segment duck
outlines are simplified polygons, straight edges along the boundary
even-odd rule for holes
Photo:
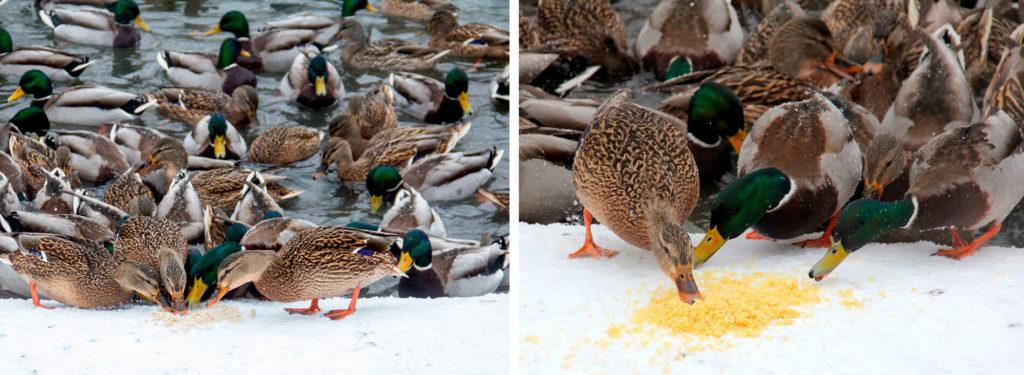
[[[584,208],[583,215],[586,228],[585,244],[569,257],[574,258],[582,256],[607,257],[614,256],[617,252],[599,247],[594,243],[590,228],[594,216],[629,244],[654,251],[658,264],[676,286],[681,301],[691,304],[701,297],[693,275],[693,253],[688,236],[682,226],[684,220],[689,217],[699,195],[699,177],[696,165],[687,147],[685,123],[632,103],[632,93],[626,88],[615,93],[603,103],[584,133],[574,160],[572,178],[577,197]],[[626,138],[648,141],[644,146],[625,149],[619,147]],[[635,171],[633,175],[623,175],[623,171]]]
[[[109,244],[115,240],[115,233],[103,223],[88,217],[74,214],[52,214],[34,211],[21,210],[23,211],[14,211],[6,218],[11,228],[24,232],[56,234],[87,239],[98,244]]]
[[[385,16],[408,19],[423,22],[431,20],[435,13],[436,9],[442,6],[451,5],[450,0],[382,0],[380,3],[380,12]]]
[[[450,55],[465,58],[483,58],[497,60],[509,60],[510,36],[508,31],[500,29],[494,26],[480,23],[472,23],[460,25],[458,21],[458,9],[453,6],[443,6],[435,10],[427,25],[427,31],[430,35],[428,45],[434,48],[451,51]]]
[[[304,231],[296,235],[280,251],[254,250],[238,252],[227,257],[217,275],[218,285],[216,296],[207,302],[207,306],[213,306],[229,291],[252,281],[258,291],[272,301],[291,302],[308,299],[312,301],[308,308],[287,308],[288,313],[311,315],[319,312],[318,300],[352,293],[348,309],[328,311],[325,316],[333,320],[343,319],[355,312],[360,288],[387,276],[404,276],[397,266],[397,260],[391,251],[398,246],[395,239],[377,236],[341,227],[320,227]]]
[[[416,157],[418,158],[433,154],[440,154],[449,152],[456,147],[458,143],[472,129],[472,124],[467,122],[449,125],[439,125],[405,126],[392,128],[377,133],[368,140],[361,137],[359,126],[352,121],[343,120],[339,122],[332,122],[327,133],[332,137],[338,137],[346,140],[351,145],[353,160],[358,160],[367,149],[390,145],[414,145],[416,149]]]
[[[1011,40],[1011,34],[1018,25],[1007,19],[994,15],[994,9],[986,6],[984,9],[967,14],[956,25],[955,30],[962,38],[962,44],[965,60],[965,71],[972,88],[977,93],[984,92],[994,71],[1002,56],[1002,52],[1007,46],[1006,40]]]
[[[497,243],[486,246],[461,247],[436,251],[432,250],[430,240],[426,233],[415,228],[406,233],[403,238],[399,264],[407,276],[399,281],[398,290],[399,298],[476,297],[494,292],[500,285],[508,266],[507,251],[501,249]]]
[[[341,57],[343,62],[349,67],[360,70],[388,70],[411,71],[432,69],[439,59],[451,52],[447,50],[440,50],[430,47],[424,46],[402,39],[384,39],[371,42],[361,23],[353,19],[346,19],[342,22],[341,37],[345,42]]]
[[[196,189],[201,201],[205,204],[212,205],[216,208],[232,211],[241,198],[241,191],[246,186],[246,182],[255,176],[252,170],[236,167],[226,167],[213,169],[196,173],[192,177],[192,182]],[[271,174],[260,173],[266,188],[277,201],[284,201],[302,194],[302,190],[289,188],[281,184],[285,177]]]
[[[321,153],[321,164],[313,177],[318,179],[328,172],[331,163],[336,164],[339,181],[364,181],[369,170],[378,165],[391,165],[396,167],[405,168],[411,164],[417,153],[417,145],[399,140],[391,140],[368,147],[358,160],[353,159],[351,145],[344,139],[336,137],[330,137],[325,143]]]
[[[640,67],[628,47],[625,28],[621,17],[608,1],[591,1],[579,2],[567,0],[554,0],[539,3],[537,11],[537,26],[542,32],[540,45],[533,48],[529,52],[553,53],[566,60],[577,60],[581,66],[602,66],[601,77],[606,78],[630,77]]]
[[[352,131],[351,136],[358,137],[363,141],[367,141],[373,138],[378,133],[398,127],[398,120],[395,105],[394,87],[387,81],[383,81],[360,96],[351,97],[348,102],[348,106],[345,113],[332,119],[329,124],[329,135],[334,136],[342,136],[355,143],[355,138],[350,138],[349,135],[341,135],[337,133],[339,130]],[[355,156],[361,155],[363,149],[357,145],[353,145],[356,151]],[[348,126],[355,127],[347,130]]]
[[[328,107],[343,99],[345,91],[341,76],[335,66],[327,61],[323,54],[308,55],[303,53],[296,56],[291,68],[281,81],[279,89],[283,96],[305,107],[320,109]]]
[[[157,62],[166,73],[172,83],[179,86],[212,90],[232,94],[237,87],[244,86],[257,87],[257,80],[255,74],[248,69],[237,64],[239,57],[250,57],[250,53],[242,49],[242,43],[234,38],[228,38],[222,42],[217,56],[208,55],[200,53],[186,53],[163,50],[157,53]]]
[[[254,225],[260,221],[270,212],[274,211],[279,212],[283,211],[276,201],[266,189],[266,183],[262,176],[257,172],[253,172],[253,177],[246,179],[246,185],[240,193],[241,197],[235,207],[230,219],[250,226]]]
[[[220,113],[214,113],[202,119],[186,137],[182,143],[186,151],[190,155],[232,160],[242,160],[246,158],[248,148],[244,139],[235,127]]]
[[[439,237],[447,237],[447,230],[441,217],[417,191],[404,183],[395,193],[395,197],[391,207],[384,213],[380,227],[382,231],[395,232],[405,232],[412,229],[419,229],[432,236]]]
[[[204,218],[204,249],[209,250],[224,242],[228,227],[237,223],[249,227],[248,225],[232,220],[225,211],[218,207],[214,207],[210,204],[204,202],[203,216]]]
[[[193,127],[197,125],[201,119],[213,113],[222,113],[230,123],[239,128],[245,129],[252,125],[258,124],[257,112],[259,105],[259,98],[256,89],[249,85],[238,86],[229,96],[218,89],[210,90],[198,88],[178,87],[166,87],[155,90],[146,96],[156,103],[157,114],[170,120],[178,121]]]
[[[58,81],[65,82],[76,80],[94,62],[87,57],[51,48],[36,46],[22,47],[15,49],[10,33],[0,26],[0,76],[18,77],[30,70],[40,70],[53,79]]]
[[[257,163],[279,165],[291,164],[308,159],[316,154],[320,149],[320,145],[325,136],[324,132],[313,128],[298,126],[274,126],[263,131],[248,146],[247,156],[249,161]]]
[[[142,198],[151,202],[155,201],[152,190],[145,184],[137,168],[132,168],[122,174],[112,183],[105,189],[102,197],[103,201],[123,211],[128,211],[133,206],[136,199]]]
[[[37,192],[43,189],[44,184],[47,179],[47,175],[46,171],[56,170],[61,171],[55,160],[56,156],[56,152],[37,141],[25,136],[18,134],[12,134],[8,140],[9,146],[8,150],[14,162],[22,173],[26,185],[28,196],[38,195]]]
[[[694,70],[711,70],[732,64],[742,47],[744,40],[743,30],[735,10],[728,0],[702,0],[696,1],[662,0],[654,9],[641,30],[634,45],[636,58],[653,71],[658,79],[664,79],[673,60],[684,62]]]
[[[151,188],[158,201],[168,192],[173,181],[182,171],[186,171],[189,163],[189,158],[181,142],[171,138],[160,138],[152,146],[145,149],[141,161],[137,164],[136,171],[143,179],[147,186]]]
[[[744,120],[744,109],[740,100],[728,87],[712,81],[703,83],[690,99],[686,118],[687,128],[688,146],[697,165],[701,183],[704,187],[716,183],[728,172],[733,170],[732,154],[740,152],[748,133]]]
[[[41,70],[30,70],[22,75],[17,88],[8,98],[8,102],[13,102],[30,93],[34,98],[31,105],[42,108],[51,122],[66,124],[89,126],[98,126],[108,123],[120,121],[130,121],[135,119],[156,103],[143,96],[108,88],[102,86],[84,85],[71,87],[54,96],[52,80]]]
[[[63,192],[73,190],[67,176],[61,168],[54,168],[50,170],[41,170],[44,181],[42,186],[36,193],[32,203],[39,212],[51,214],[73,214],[77,205],[74,198],[65,194]],[[41,169],[37,165],[33,169]]]
[[[366,177],[366,186],[371,198],[371,212],[376,213],[386,198],[398,191],[403,184],[409,184],[428,201],[433,202],[465,199],[473,196],[477,189],[489,181],[504,152],[495,146],[488,150],[460,153],[448,153],[429,156],[415,162],[401,172],[393,166],[385,165],[377,166],[370,170]]]
[[[984,106],[982,112],[982,118],[987,118],[999,111],[1004,111],[1020,125],[1024,123],[1024,108],[1021,104],[1019,98],[1024,97],[1024,87],[1021,83],[1024,79],[1024,48],[1017,44],[1004,50],[999,63],[995,70],[990,83],[985,92],[983,99]],[[1017,26],[1012,35],[1015,41],[1024,38],[1024,26]]]
[[[769,110],[754,126],[744,143],[738,159],[738,178],[723,187],[712,203],[711,216],[707,232],[695,250],[695,264],[702,265],[727,242],[751,228],[755,230],[747,238],[767,238],[796,243],[805,247],[826,247],[835,224],[839,210],[849,201],[859,186],[862,173],[862,157],[847,120],[842,111],[823,95],[819,94],[808,100],[783,104]],[[749,199],[754,193],[759,199]]]
[[[28,281],[33,305],[40,308],[52,309],[40,303],[38,291],[50,298],[68,306],[87,309],[108,309],[127,304],[135,293],[158,304],[159,276],[156,270],[145,264],[127,261],[120,254],[112,254],[98,244],[81,238],[51,234],[35,234],[23,233],[9,236],[0,241],[0,261],[7,264]]]
[[[119,0],[106,5],[106,11],[95,9],[71,9],[57,8],[50,10],[39,10],[38,16],[46,26],[52,29],[54,37],[60,41],[78,44],[113,47],[114,48],[129,48],[137,46],[142,38],[138,31],[149,32],[150,28],[143,19],[138,4],[132,0]]]
[[[177,224],[181,232],[189,243],[197,243],[202,240],[204,233],[204,224],[202,204],[196,191],[187,170],[181,169],[174,177],[166,193],[159,202],[156,209],[156,217],[167,219]]]
[[[119,122],[113,124],[108,131],[110,140],[116,144],[119,151],[123,154],[130,165],[134,166],[144,162],[149,164],[148,156],[159,156],[161,155],[153,153],[158,143],[176,142],[180,145],[181,144],[161,131],[150,127],[133,125],[127,123]],[[187,155],[184,155],[177,161],[181,163],[180,167],[183,168],[187,166]],[[170,139],[170,141],[164,141],[164,139]]]
[[[735,63],[738,65],[750,65],[766,59],[768,54],[768,48],[772,37],[776,31],[792,18],[806,15],[806,13],[797,2],[779,2],[776,6],[769,11],[753,29],[750,34],[743,43],[743,45],[736,57]]]
[[[108,138],[91,131],[61,130],[50,131],[46,138],[46,143],[52,147],[67,146],[70,150],[70,168],[78,173],[79,177],[86,181],[101,184],[112,180],[129,170],[129,165],[125,157],[120,152],[116,144]]]
[[[460,121],[466,116],[471,116],[473,112],[469,96],[469,80],[466,72],[458,68],[453,68],[446,75],[443,83],[435,79],[414,73],[400,72],[392,73],[389,77],[389,82],[403,101],[399,103],[404,112],[419,120],[434,124],[451,123]]]
[[[1000,111],[980,122],[964,127],[949,129],[931,140],[919,150],[920,155],[911,168],[909,189],[902,200],[887,202],[864,198],[852,202],[843,209],[831,237],[831,245],[825,254],[810,270],[809,276],[818,282],[831,274],[847,257],[886,232],[901,228],[913,230],[948,229],[953,237],[953,248],[940,250],[934,254],[960,260],[975,253],[1000,231],[1002,222],[1024,196],[1024,187],[1019,182],[1024,175],[1024,152],[1022,148],[1022,134],[1015,122],[1006,112]],[[982,233],[969,242],[960,239],[959,230],[975,231],[983,229]]]
[[[269,211],[259,222],[252,226],[239,243],[247,249],[266,250],[272,250],[276,251],[282,249],[296,234],[319,226],[307,220],[284,216],[278,211]]]
[[[495,77],[491,82],[491,92],[490,96],[492,101],[508,103],[510,99],[510,73],[509,66],[507,66],[503,69],[502,73]]]
[[[162,285],[167,293],[171,306],[174,311],[182,314],[187,311],[184,295],[186,284],[186,273],[184,265],[188,255],[188,244],[177,224],[166,219],[152,216],[131,216],[122,220],[119,224],[114,249],[129,261],[146,264],[158,271]],[[152,206],[153,202],[149,200],[148,205]]]
[[[191,280],[186,301],[190,308],[199,304],[203,298],[213,293],[209,286],[216,286],[218,281],[218,273],[221,265],[225,265],[224,261],[227,256],[246,250],[238,243],[248,230],[247,226],[235,223],[229,226],[223,242],[217,246],[205,252],[197,262],[193,263],[188,273],[188,280]]]
[[[526,51],[520,51],[519,56],[520,65],[519,72],[519,79],[522,83],[537,87],[550,94],[560,97],[565,97],[573,90],[592,78],[602,69],[602,65],[594,65],[581,58],[575,57],[564,57],[558,53],[542,53]]]

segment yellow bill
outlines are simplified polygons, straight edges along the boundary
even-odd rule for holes
[[[708,231],[695,250],[694,257],[694,264],[698,267],[702,265],[722,247],[726,241],[721,235],[715,226]]]
[[[219,24],[215,25],[203,34],[206,37],[214,35],[219,34],[222,30]]]
[[[458,95],[458,100],[464,113],[467,114],[472,114],[472,106],[470,102],[468,92],[464,92]]]
[[[404,273],[405,273],[412,267],[413,261],[408,251],[402,251],[400,257],[398,264],[398,268]]]
[[[203,279],[196,277],[194,281],[193,285],[186,299],[189,306],[197,305],[200,302],[203,295],[206,291],[208,287],[202,280]]]
[[[252,57],[252,54],[247,51],[243,49],[239,53],[241,57],[248,58]]]
[[[371,4],[367,3],[365,9],[369,12],[373,13],[377,13],[379,11]]]
[[[8,102],[12,102],[17,100],[24,96],[25,92],[20,86],[16,88],[15,92],[10,95],[7,100]]]
[[[383,203],[383,196],[375,195],[371,195],[370,199],[371,205],[371,213],[377,213],[381,207]]]
[[[215,136],[213,141],[214,153],[214,157],[218,159],[222,159],[226,158],[226,144],[225,137],[221,135]]]
[[[139,16],[138,16],[134,19],[134,23],[144,32],[149,32],[150,28],[146,22],[142,19],[141,15]]]
[[[325,77],[317,76],[315,82],[315,94],[318,96],[326,96],[327,92],[325,80]]]
[[[742,150],[742,145],[747,136],[748,132],[742,129],[736,132],[738,133],[728,137],[728,140],[734,149],[737,154]]]
[[[810,271],[809,276],[817,281],[820,281],[833,271],[849,255],[843,246],[841,241],[837,242],[833,242],[827,254],[815,264]]]

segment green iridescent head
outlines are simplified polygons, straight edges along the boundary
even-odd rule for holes
[[[244,14],[238,11],[229,11],[224,14],[214,28],[207,32],[208,35],[212,35],[221,32],[230,32],[237,38],[250,38],[249,24]]]
[[[688,57],[682,56],[675,56],[670,62],[665,74],[664,80],[669,80],[692,72],[692,62]]]
[[[366,186],[371,196],[371,212],[375,213],[379,210],[383,203],[384,198],[389,196],[398,190],[402,185],[403,180],[400,172],[397,168],[387,165],[379,165],[370,170],[367,175],[366,180]]]
[[[411,258],[414,265],[419,268],[423,268],[430,267],[432,263],[432,250],[429,237],[421,230],[415,229],[410,231],[403,237],[402,258],[404,259],[407,253]],[[400,269],[402,267],[400,260]]]
[[[247,232],[248,228],[244,225],[236,223],[229,226],[227,230],[224,241],[236,244],[240,242]]]
[[[913,198],[907,198],[900,201],[884,202],[871,199],[860,199],[850,203],[841,210],[832,234],[831,245],[825,254],[810,270],[809,276],[819,282],[837,268],[846,258],[849,254],[861,248],[886,232],[909,225],[915,216],[917,207]]]
[[[223,41],[220,48],[218,56],[218,61],[217,65],[218,69],[224,69],[236,63],[239,57],[250,57],[249,53],[243,50],[241,42],[235,38],[228,38]]]
[[[20,132],[27,135],[33,135],[41,137],[45,136],[48,132],[50,128],[50,123],[43,109],[34,106],[30,106],[19,111],[10,119],[11,123],[17,126]]]
[[[370,4],[367,0],[344,0],[342,4],[342,17],[348,17],[353,16],[360,10],[366,10],[372,13],[376,13],[377,9]]]
[[[13,43],[12,38],[8,31],[1,27],[0,28],[0,54],[12,52],[13,50]]]
[[[106,6],[107,10],[114,14],[115,22],[122,25],[128,25],[134,22],[141,29],[144,31],[149,31],[149,26],[142,20],[140,8],[134,0],[119,0]]]
[[[53,84],[49,77],[46,74],[39,70],[34,69],[28,71],[23,74],[19,81],[18,88],[24,92],[24,94],[30,94],[34,96],[34,98],[38,99],[50,96],[53,92]]]
[[[689,103],[688,124],[688,130],[691,135],[707,145],[715,145],[724,138],[731,142],[738,153],[746,134],[744,127],[744,116],[743,107],[739,99],[732,90],[725,86],[715,82],[708,82],[701,85],[691,98]]]

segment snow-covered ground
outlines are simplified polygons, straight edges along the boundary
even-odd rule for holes
[[[1024,365],[1024,249],[987,247],[962,262],[929,255],[937,249],[933,244],[870,245],[852,254],[835,272],[817,285],[823,296],[837,296],[852,288],[857,307],[826,301],[804,309],[805,315],[788,325],[771,327],[755,338],[722,337],[703,350],[689,351],[683,341],[667,334],[610,336],[608,328],[629,323],[634,309],[647,304],[656,289],[674,288],[656,265],[652,254],[628,245],[603,226],[594,226],[596,243],[621,252],[615,258],[570,260],[566,255],[580,247],[585,232],[581,226],[520,224],[520,339],[519,363],[523,373],[548,373],[568,370],[586,373],[780,373],[784,374],[837,373],[1015,373]],[[824,254],[824,249],[802,249],[786,245],[740,239],[728,242],[700,272],[731,271],[735,272],[766,271],[806,279],[809,268]],[[701,236],[693,234],[694,244]]]
[[[301,373],[360,374],[383,373],[500,374],[508,372],[508,294],[493,294],[476,298],[404,299],[386,297],[360,298],[356,313],[338,322],[322,316],[327,310],[347,308],[349,298],[336,298],[320,301],[321,313],[314,316],[288,315],[282,307],[307,307],[308,302],[286,304],[254,301],[225,301],[208,310],[196,309],[180,322],[152,306],[139,306],[109,311],[83,310],[65,307],[45,310],[34,308],[28,300],[0,299],[0,374],[155,373],[226,373],[270,374]],[[43,301],[47,306],[59,306],[55,301]]]

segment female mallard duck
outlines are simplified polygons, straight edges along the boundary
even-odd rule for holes
[[[431,20],[434,15],[436,7],[451,4],[450,0],[382,0],[380,3],[380,12],[384,15],[392,17],[403,18],[424,22]]]
[[[403,112],[428,123],[449,123],[458,122],[468,115],[472,115],[472,107],[469,97],[469,81],[466,72],[458,68],[454,68],[446,74],[444,83],[429,77],[413,73],[398,72],[390,74],[389,81],[403,100]]]
[[[490,25],[480,23],[458,24],[458,10],[452,6],[442,6],[435,11],[427,26],[427,30],[430,34],[429,46],[439,49],[451,51],[451,55],[466,58],[482,58],[504,60],[509,58],[510,39],[509,32]]]
[[[8,97],[8,102],[16,101],[26,94],[34,95],[32,105],[44,109],[50,121],[66,124],[98,126],[107,123],[134,120],[150,107],[156,104],[145,97],[100,86],[87,85],[71,87],[54,96],[52,82],[46,74],[38,70],[31,70],[22,75],[16,91]]]
[[[603,67],[602,74],[612,77],[626,77],[637,71],[638,65],[628,47],[625,28],[621,17],[611,5],[609,1],[601,0],[554,0],[541,2],[538,6],[537,15],[538,26],[542,32],[542,44],[532,51],[558,54],[561,59],[580,60],[583,66],[599,65]]]
[[[1005,112],[1018,122],[1024,120],[1024,103],[1020,102],[1024,95],[1024,47],[1018,45],[1005,50],[984,96],[983,118],[986,118],[1001,110]],[[1024,26],[1019,26],[1012,34],[1014,40],[1021,40],[1024,36]]]
[[[862,199],[852,202],[841,212],[832,237],[831,248],[811,270],[809,276],[819,281],[829,274],[851,253],[866,245],[883,233],[900,228],[915,230],[948,228],[953,236],[954,248],[939,251],[935,254],[957,259],[970,256],[1000,231],[1002,222],[1024,196],[1024,186],[1020,182],[1024,175],[1024,153],[1022,149],[1022,134],[1011,117],[1001,111],[981,122],[965,127],[950,129],[930,141],[919,151],[920,155],[911,169],[910,186],[904,199],[892,202],[882,202],[870,199]],[[976,231],[987,226],[986,231],[968,243],[960,238],[958,230]]]
[[[374,145],[368,148],[358,160],[353,159],[351,145],[342,138],[332,137],[327,140],[321,153],[321,165],[314,175],[314,179],[321,177],[328,171],[331,163],[336,163],[338,176],[341,181],[363,181],[371,168],[378,165],[391,165],[400,168],[404,168],[411,164],[417,153],[416,145],[400,140],[394,140]]]
[[[337,137],[347,140],[350,144],[354,161],[360,159],[366,150],[388,144],[411,144],[416,146],[416,156],[420,157],[431,154],[439,154],[451,151],[472,127],[471,123],[463,123],[451,125],[432,125],[412,127],[410,126],[396,127],[377,133],[367,140],[360,135],[360,128],[351,118],[343,116],[341,121],[332,122],[329,128],[330,137]]]
[[[192,127],[196,126],[201,119],[213,113],[223,113],[229,122],[239,128],[248,128],[250,124],[258,123],[257,112],[259,105],[259,98],[256,90],[253,86],[245,85],[236,88],[229,96],[219,90],[210,90],[195,88],[172,87],[159,89],[147,95],[151,100],[156,102],[158,114],[168,119],[182,122]]]
[[[137,167],[137,171],[152,190],[157,199],[163,197],[168,191],[175,177],[188,167],[189,158],[184,148],[180,142],[172,138],[161,138],[149,148],[144,149],[141,166]]]
[[[283,96],[304,106],[312,108],[324,108],[332,105],[344,97],[345,91],[341,76],[333,64],[330,64],[322,54],[308,55],[302,52],[295,59],[290,69],[281,81],[279,88]]]
[[[101,184],[116,178],[128,170],[129,165],[125,157],[120,152],[116,144],[108,138],[93,132],[68,130],[57,130],[50,133],[47,137],[47,143],[53,147],[62,146],[68,146],[71,152],[70,166],[84,180]]]
[[[371,42],[361,23],[353,19],[345,19],[342,23],[341,37],[346,41],[341,57],[343,62],[350,67],[361,70],[368,70],[373,69],[411,71],[432,69],[440,58],[451,52],[447,50],[438,50],[434,48],[420,45],[406,40],[398,39],[384,39]]]
[[[279,212],[283,211],[276,201],[267,190],[265,181],[259,172],[253,172],[254,176],[246,180],[246,185],[240,193],[241,197],[235,207],[230,219],[250,226],[254,225],[264,218],[269,212]]]
[[[432,209],[427,201],[413,188],[407,185],[403,185],[395,194],[395,198],[391,207],[384,215],[380,226],[381,230],[392,232],[403,232],[413,229],[419,229],[433,236],[446,237],[447,233],[444,223],[436,211]]]
[[[433,251],[427,234],[420,230],[415,229],[406,233],[403,238],[400,259],[410,259],[400,263],[408,277],[400,280],[398,286],[399,297],[408,298],[471,297],[492,293],[498,288],[508,266],[507,251],[502,250],[497,243],[486,246],[477,246],[463,247]]]
[[[701,265],[729,240],[738,236],[750,228],[766,238],[798,242],[804,246],[826,246],[838,213],[857,189],[862,172],[861,153],[842,111],[824,96],[817,95],[811,99],[780,105],[770,110],[755,124],[745,142],[739,156],[738,171],[740,177],[723,188],[714,200],[708,231],[696,250],[695,263]],[[817,235],[824,226],[824,235]],[[758,238],[753,232],[748,238]]]
[[[204,222],[202,205],[196,190],[191,183],[191,179],[186,170],[181,170],[173,179],[169,188],[157,206],[156,217],[164,218],[177,224],[181,232],[190,243],[198,243],[203,239],[204,231]]]
[[[118,0],[105,6],[108,11],[88,9],[68,9],[58,8],[50,10],[40,10],[38,14],[43,23],[52,29],[56,39],[70,43],[112,47],[117,48],[127,48],[136,46],[142,38],[135,26],[147,33],[150,29],[142,18],[139,7],[134,0]]]
[[[229,94],[233,93],[236,88],[243,86],[257,87],[256,76],[248,69],[237,64],[238,57],[250,57],[249,53],[242,49],[242,44],[236,39],[231,38],[223,40],[217,57],[199,53],[186,53],[163,50],[157,54],[157,62],[167,74],[170,81],[179,86],[219,91]]]
[[[398,122],[394,107],[394,90],[390,84],[384,82],[362,95],[350,98],[348,106],[345,113],[331,120],[329,125],[328,132],[331,137],[341,137],[347,139],[353,147],[353,155],[357,160],[366,147],[366,143],[379,133],[398,127]]]
[[[98,244],[109,244],[115,240],[115,233],[102,222],[88,217],[72,214],[52,214],[30,211],[14,211],[7,219],[12,229],[23,232],[48,233],[87,239]]]
[[[636,40],[635,49],[637,59],[654,72],[659,79],[664,79],[673,60],[683,59],[693,70],[713,70],[733,63],[744,42],[743,31],[734,8],[728,0],[702,0],[698,1],[662,0],[652,12]]]
[[[28,137],[18,134],[12,134],[9,139],[8,151],[15,163],[22,173],[26,185],[28,196],[36,195],[38,191],[42,190],[44,184],[46,180],[47,171],[59,169],[55,160],[56,156],[54,151],[48,147]]]
[[[183,313],[187,312],[184,296],[186,284],[186,278],[184,263],[188,255],[188,245],[177,224],[166,219],[149,216],[131,216],[119,223],[117,234],[117,239],[114,243],[114,250],[123,255],[128,261],[146,264],[158,271],[162,285],[166,291],[174,311]]]
[[[342,319],[355,312],[360,288],[388,276],[405,276],[398,268],[392,248],[398,246],[393,238],[381,237],[340,227],[319,227],[300,232],[278,252],[263,250],[242,251],[226,257],[218,273],[218,291],[216,296],[208,302],[208,306],[213,306],[229,291],[249,282],[253,282],[260,293],[272,301],[289,302],[311,299],[311,305],[306,309],[285,309],[291,313],[310,315],[319,312],[318,300],[353,293],[347,310],[331,310],[324,315],[334,320]]]
[[[28,280],[34,307],[48,308],[40,303],[37,288],[45,295],[63,304],[80,308],[110,308],[129,303],[134,293],[152,301],[158,301],[159,287],[159,274],[148,265],[127,261],[119,254],[112,254],[96,243],[80,238],[48,234],[17,234],[9,237],[15,241],[3,241],[0,247],[0,261],[11,265],[16,272]]]
[[[199,195],[201,201],[217,208],[228,210],[233,209],[241,197],[241,191],[246,185],[246,181],[254,177],[253,171],[246,169],[232,167],[230,168],[219,168],[197,173],[192,176],[192,181]],[[278,202],[300,195],[302,191],[285,187],[281,183],[286,177],[274,175],[261,174],[267,189]]]
[[[201,120],[186,137],[183,144],[189,155],[208,157],[219,159],[244,160],[247,154],[247,144],[235,127],[220,113],[215,113]]]
[[[319,151],[321,142],[325,135],[322,131],[307,127],[295,126],[276,126],[263,131],[248,147],[248,159],[253,162],[267,164],[276,164],[280,165],[293,163],[308,159]]]
[[[318,227],[317,225],[306,220],[295,218],[283,217],[280,212],[274,211],[270,211],[265,215],[261,221],[252,226],[241,240],[240,244],[248,249],[267,250],[272,250],[277,251],[287,244],[296,234],[309,229]]]
[[[137,198],[145,199],[151,202],[155,201],[152,191],[144,183],[141,176],[137,173],[137,169],[134,168],[127,171],[120,176],[104,190],[103,201],[123,211],[129,211]]]
[[[228,227],[223,243],[207,251],[197,262],[193,263],[188,273],[188,278],[191,282],[186,300],[190,307],[197,305],[203,298],[210,295],[209,286],[217,284],[219,268],[227,256],[245,250],[239,243],[241,239],[247,232],[248,228],[241,224],[233,224]]]
[[[769,45],[773,36],[786,22],[795,17],[805,16],[806,14],[798,3],[788,2],[779,2],[757,25],[746,39],[736,58],[736,64],[743,65],[749,65],[766,59]]]
[[[598,247],[594,243],[590,230],[591,220],[595,217],[623,239],[636,246],[653,251],[660,267],[675,282],[681,301],[692,304],[700,296],[693,274],[693,254],[689,239],[682,225],[689,216],[699,194],[698,172],[688,148],[685,125],[667,116],[632,103],[629,90],[621,90],[602,104],[581,140],[573,165],[573,180],[577,195],[584,208],[586,235],[584,246],[569,256],[614,256],[616,252]],[[643,140],[645,145],[623,150],[621,146],[626,139]]]
[[[40,70],[53,79],[60,81],[71,81],[77,79],[93,61],[86,57],[49,48],[36,46],[14,49],[11,35],[0,26],[0,76],[7,76],[18,77],[30,70]]]
[[[366,185],[371,197],[371,212],[376,213],[385,198],[398,191],[403,184],[408,184],[421,194],[426,200],[431,202],[464,199],[473,195],[477,189],[489,181],[503,154],[496,146],[491,149],[468,153],[449,153],[434,155],[421,159],[401,171],[392,166],[382,165],[370,170],[366,178]]]

